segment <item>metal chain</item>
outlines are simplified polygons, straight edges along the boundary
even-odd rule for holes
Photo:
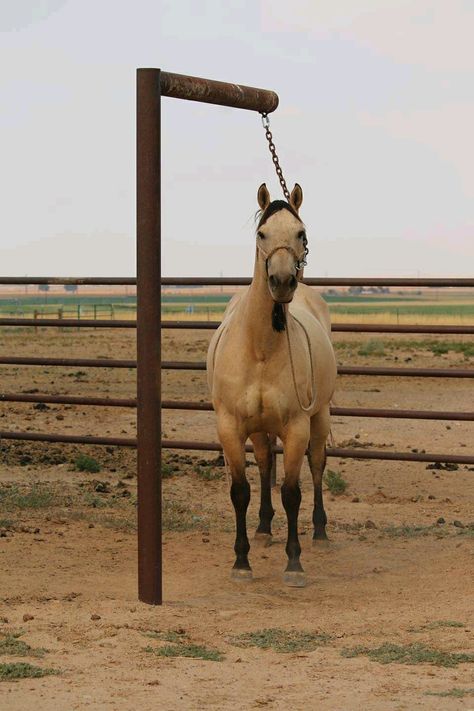
[[[287,201],[290,202],[290,194],[280,166],[279,159],[276,153],[276,148],[273,142],[272,134],[269,127],[270,125],[270,120],[266,112],[261,112],[262,124],[265,130],[265,135],[269,145],[269,148],[278,178],[284,195]]]

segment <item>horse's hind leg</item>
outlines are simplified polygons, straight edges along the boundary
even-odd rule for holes
[[[327,540],[326,529],[327,517],[324,509],[322,489],[322,479],[326,461],[326,443],[330,428],[330,420],[329,407],[322,410],[311,418],[310,429],[310,443],[308,451],[308,460],[313,479],[314,491],[313,525],[314,529],[313,536],[313,542]]]
[[[245,441],[236,428],[231,418],[220,418],[218,422],[218,433],[231,474],[232,480],[230,493],[235,512],[236,522],[236,535],[234,548],[236,559],[232,571],[232,577],[237,580],[247,580],[253,578],[248,558],[250,547],[247,534],[246,521],[246,514],[250,499],[250,486],[245,475]]]
[[[271,473],[273,460],[270,439],[266,433],[255,433],[250,436],[254,449],[255,458],[259,469],[261,485],[259,517],[259,524],[254,538],[265,545],[269,545],[272,537],[271,524],[274,514],[271,497]]]

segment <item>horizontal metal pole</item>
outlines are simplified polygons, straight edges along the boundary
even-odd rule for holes
[[[0,442],[2,439],[9,440],[29,441],[52,442],[71,444],[106,445],[114,446],[136,447],[137,443],[136,438],[107,437],[103,437],[75,435],[65,435],[53,433],[41,433],[0,431]]]
[[[332,457],[343,458],[425,462],[455,463],[462,464],[474,464],[474,456],[466,455],[403,452],[387,452],[383,451],[337,448],[327,448],[327,456]],[[0,431],[0,439],[14,440],[54,442],[70,444],[107,445],[131,447],[136,447],[136,438],[99,437],[19,432]],[[173,449],[222,452],[222,447],[217,443],[211,443],[182,440],[178,441],[168,440],[162,440],[162,448]],[[276,447],[274,451],[282,454],[282,447]],[[253,448],[248,444],[245,451],[252,452]]]
[[[402,419],[447,420],[445,421],[474,421],[474,412],[431,411],[427,410],[403,410],[372,408],[355,408],[331,407],[331,414],[335,416],[373,418]],[[169,400],[162,400],[162,409],[169,409],[207,411],[213,411],[212,403],[208,402],[182,401]]]
[[[79,319],[60,319],[40,318],[36,319],[26,318],[0,318],[0,326],[29,327],[44,327],[63,328],[67,327],[88,328],[136,328],[136,320],[109,320]]]
[[[42,366],[85,367],[118,368],[126,368],[135,369],[137,364],[135,360],[123,360],[103,358],[94,359],[80,358],[51,358],[7,356],[0,356],[0,365]]]
[[[335,286],[346,286],[411,287],[455,287],[459,288],[474,287],[474,278],[408,278],[362,277],[356,278],[334,277],[308,277],[303,279],[303,283],[312,286],[330,287]],[[162,286],[245,286],[251,283],[251,277],[162,277]]]
[[[474,334],[474,326],[463,326],[407,325],[375,324],[353,323],[332,323],[332,332],[379,333],[416,333],[439,334]],[[162,329],[179,329],[214,330],[218,328],[221,322],[216,321],[188,321],[166,320],[162,322]]]
[[[331,326],[333,332],[349,332],[382,333],[415,333],[438,334],[474,334],[474,326],[464,326],[448,325],[444,326],[428,325],[400,325],[378,324],[352,324],[336,323]]]
[[[395,377],[408,377],[449,378],[474,378],[474,369],[458,369],[454,368],[450,369],[420,368],[396,368],[386,367],[358,366],[338,366],[338,375],[386,376]]]
[[[336,447],[327,449],[327,453],[329,457],[360,459],[388,460],[395,461],[429,462],[467,464],[474,464],[474,456],[468,455],[443,454],[431,453],[395,452],[375,450],[356,450]]]
[[[31,403],[54,404],[64,404],[88,406],[99,406],[118,407],[135,408],[137,404],[136,398],[111,398],[62,395],[36,394],[20,394],[0,393],[0,402],[14,402]]]
[[[352,408],[332,407],[331,414],[335,416],[344,416],[370,418],[407,419],[470,421],[474,421],[474,412],[431,411],[419,410],[403,410],[372,408]]]
[[[474,464],[474,456],[466,455],[402,452],[388,452],[376,450],[366,450],[331,447],[326,448],[327,456],[341,458],[366,459],[423,462],[431,462],[469,464]],[[185,440],[178,441],[168,440],[162,440],[162,448],[204,451],[222,451],[222,447],[217,443],[210,443],[196,442]],[[280,445],[273,449],[278,454],[283,453],[283,449]],[[247,445],[245,449],[248,453],[253,451],[253,446]]]
[[[415,278],[363,277],[354,278],[336,277],[316,277],[314,278],[305,278],[303,282],[311,286],[373,286],[404,287],[431,287],[435,288],[452,287],[462,288],[467,287],[474,287],[474,278]],[[19,285],[50,284],[61,285],[66,284],[89,285],[136,285],[136,277],[42,277],[0,277],[0,285]],[[251,277],[162,277],[161,286],[245,286],[251,283]]]
[[[453,326],[398,325],[378,324],[351,324],[337,323],[332,325],[332,332],[391,333],[463,334],[474,334],[474,326]],[[63,328],[67,327],[88,328],[136,328],[136,320],[104,320],[82,319],[58,319],[0,318],[0,326],[17,327],[50,327]],[[182,330],[216,330],[222,322],[216,321],[187,321],[165,320],[161,322],[161,329]]]
[[[474,369],[400,368],[360,366],[338,366],[338,375],[382,376],[401,377],[421,377],[474,378]],[[124,368],[132,369],[136,368],[136,360],[123,360],[103,358],[95,359],[67,358],[50,358],[7,356],[0,356],[0,365],[45,366],[81,367]],[[161,366],[162,370],[177,370],[206,371],[206,363],[203,361],[162,361]]]
[[[278,96],[275,92],[267,90],[197,77],[172,73],[161,71],[161,79],[160,83],[161,95],[169,97],[255,111],[271,113],[276,109],[279,101]]]
[[[0,277],[0,285],[38,285],[42,284],[59,285],[115,285],[120,286],[125,285],[136,286],[136,277],[59,277],[41,276],[33,277]]]
[[[462,421],[474,421],[474,412],[431,411],[423,410],[403,410],[372,408],[352,408],[332,407],[331,412],[332,416],[398,419],[412,419]],[[65,404],[89,406],[98,406],[135,408],[137,403],[136,398],[112,398],[75,396],[65,395],[0,393],[0,402],[46,403],[53,404]],[[211,402],[204,402],[172,400],[162,400],[162,409],[169,409],[195,411],[213,411]]]

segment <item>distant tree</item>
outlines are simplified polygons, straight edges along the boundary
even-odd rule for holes
[[[66,292],[75,293],[77,292],[78,288],[77,284],[65,284],[64,287],[64,289]]]
[[[42,292],[48,292],[50,289],[50,285],[48,284],[39,284],[38,286],[38,290]]]

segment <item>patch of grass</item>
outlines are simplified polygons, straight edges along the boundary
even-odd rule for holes
[[[330,640],[330,636],[325,634],[308,632],[293,630],[287,630],[276,628],[269,628],[251,632],[245,633],[231,638],[230,641],[233,645],[241,647],[247,647],[252,646],[264,649],[272,649],[277,652],[282,653],[288,653],[306,651],[313,651]]]
[[[209,661],[221,661],[225,658],[222,653],[216,650],[207,648],[203,646],[190,643],[182,644],[168,645],[161,647],[146,647],[145,652],[154,654],[158,656],[169,657],[184,657],[204,660]]]
[[[15,525],[14,519],[0,518],[0,529],[9,529]]]
[[[323,481],[333,495],[338,495],[344,493],[347,487],[347,483],[339,472],[334,471],[328,468],[323,475]]]
[[[207,518],[192,511],[188,506],[181,502],[174,500],[165,500],[163,503],[163,529],[171,531],[183,531],[194,530],[202,528],[209,529],[209,524]]]
[[[33,648],[25,642],[19,639],[22,633],[9,633],[0,639],[0,655],[25,656],[43,657],[48,650],[41,648]]]
[[[194,471],[199,479],[206,481],[211,481],[215,480],[222,479],[223,475],[223,472],[214,470],[210,467],[206,467],[196,466]]]
[[[455,688],[448,690],[440,692],[436,692],[428,691],[424,694],[430,696],[444,697],[459,698],[463,698],[466,696],[474,695],[474,688],[469,688],[465,689],[457,688]]]
[[[98,496],[92,492],[84,492],[82,497],[83,501],[83,504],[89,507],[94,508],[105,508],[111,506],[112,502],[105,498]]]
[[[430,664],[435,666],[450,667],[454,667],[461,663],[474,663],[474,654],[445,652],[425,645],[420,643],[414,643],[404,646],[391,643],[384,643],[380,647],[374,648],[359,646],[342,650],[341,655],[347,658],[351,658],[362,655],[367,656],[372,660],[384,664],[394,663],[414,665],[417,664]]]
[[[399,526],[391,525],[383,528],[382,532],[387,535],[394,538],[406,537],[407,538],[414,538],[428,535],[434,532],[438,535],[448,535],[449,531],[442,529],[437,526],[429,525],[428,526],[403,524]]]
[[[162,462],[161,470],[163,479],[170,478],[175,474],[173,466],[172,466],[166,462]]]
[[[79,454],[74,461],[74,468],[78,471],[92,473],[97,473],[101,471],[101,466],[97,460],[85,454]]]
[[[474,536],[474,522],[469,522],[471,523],[466,524],[464,528],[460,529],[457,530],[457,535],[467,536],[471,537]]]
[[[173,630],[163,632],[153,631],[144,632],[145,636],[162,641],[174,643],[178,643],[182,641],[188,637],[187,633]]]
[[[416,628],[408,628],[409,632],[419,633],[428,630],[432,630],[442,628],[465,628],[466,626],[464,623],[456,621],[450,620],[436,620]]]
[[[58,503],[57,498],[54,493],[46,484],[33,483],[29,489],[23,489],[16,485],[6,485],[0,486],[0,510],[5,511],[11,511],[21,509],[35,509],[46,508]]]
[[[85,511],[71,511],[66,514],[69,520],[76,521],[85,521],[117,531],[126,532],[135,532],[137,528],[136,518],[127,519],[123,517],[104,514],[96,514]]]
[[[369,339],[366,343],[359,347],[358,351],[358,355],[363,356],[381,356],[385,355],[385,346],[383,341],[378,339]]]
[[[0,663],[0,681],[6,681],[27,678],[38,678],[50,675],[54,675],[62,673],[58,670],[38,667],[28,663],[21,662],[17,663]]]

